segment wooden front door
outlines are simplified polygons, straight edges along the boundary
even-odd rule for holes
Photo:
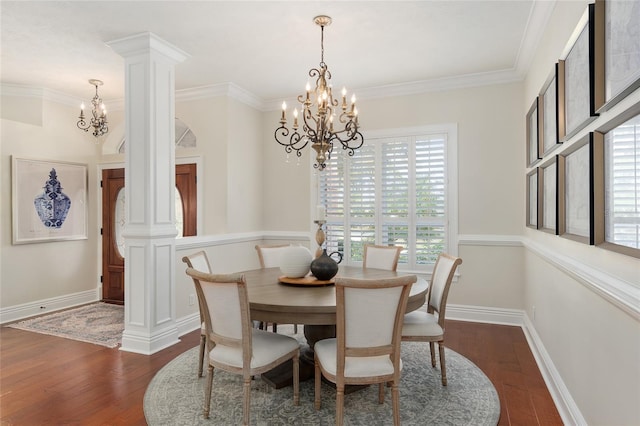
[[[124,247],[119,233],[124,223],[125,208],[124,203],[124,169],[105,169],[102,173],[102,267],[102,299],[106,302],[120,304],[124,304],[124,282],[125,270]],[[191,236],[197,234],[197,207],[196,164],[182,164],[176,166],[176,188],[180,196],[181,203],[175,207],[182,208],[183,227],[182,236]]]

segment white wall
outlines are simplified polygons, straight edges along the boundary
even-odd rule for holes
[[[523,230],[526,246],[524,260],[525,283],[524,306],[538,338],[552,361],[550,375],[560,380],[570,396],[565,402],[569,408],[576,408],[571,423],[583,423],[593,425],[638,425],[640,421],[640,327],[637,305],[634,310],[616,302],[612,296],[601,290],[605,286],[617,287],[632,292],[640,289],[640,260],[526,228]],[[528,108],[542,88],[544,82],[563,52],[576,25],[588,5],[586,1],[557,2],[551,21],[526,79],[522,108]],[[599,118],[578,135],[565,143],[561,149],[572,144],[587,132],[600,126],[631,105],[640,101],[640,91],[636,91],[623,102]],[[528,169],[522,168],[519,174],[524,175]]]
[[[36,301],[64,296],[67,303],[95,299],[99,278],[97,258],[99,226],[97,222],[96,195],[91,189],[96,187],[96,158],[98,147],[91,136],[77,129],[75,125],[79,109],[65,106],[45,100],[2,96],[2,109],[0,157],[1,167],[0,187],[1,245],[0,307],[16,307]],[[84,240],[12,245],[11,170],[11,156],[82,163],[88,166],[88,239]],[[45,305],[43,312],[61,306]]]
[[[263,151],[261,127],[262,119],[262,113],[234,99],[229,99],[228,104],[227,179],[227,232],[245,232],[263,230],[263,204],[264,192],[262,186],[262,175],[265,165],[263,161]]]
[[[523,310],[522,249],[499,241],[512,239],[514,234],[520,234],[524,215],[524,199],[520,195],[523,185],[524,148],[522,141],[524,130],[521,83],[513,83],[399,97],[359,101],[360,121],[366,144],[367,132],[388,128],[414,127],[437,124],[454,123],[458,125],[458,144],[459,230],[461,234],[471,234],[481,241],[491,240],[494,244],[470,245],[459,248],[463,260],[460,279],[451,289],[450,303]],[[309,229],[311,220],[308,215],[311,148],[306,148],[299,165],[294,157],[287,164],[285,151],[273,139],[273,132],[277,126],[278,112],[270,112],[265,121],[265,157],[268,161],[264,174],[265,208],[265,229],[276,230],[303,231]],[[299,214],[293,212],[298,205]]]
[[[228,120],[228,100],[224,97],[208,97],[210,98],[176,102],[176,116],[189,126],[197,138],[197,147],[193,149],[183,149],[178,155],[197,155],[202,157],[202,176],[206,189],[203,199],[197,201],[202,204],[203,220],[203,234],[215,234],[228,232],[227,225],[228,177],[229,165],[227,161],[227,155],[229,135]]]

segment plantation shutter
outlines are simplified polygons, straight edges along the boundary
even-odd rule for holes
[[[406,268],[428,269],[427,265],[433,265],[439,253],[446,251],[447,231],[447,166],[446,155],[447,133],[420,136],[410,135],[368,139],[363,147],[350,156],[337,147],[323,172],[319,172],[320,188],[320,199],[327,209],[326,237],[328,251],[341,251],[347,264],[360,264],[363,260],[363,244],[398,245],[404,247],[398,263]]]

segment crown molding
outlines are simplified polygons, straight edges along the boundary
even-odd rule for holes
[[[196,100],[219,97],[229,97],[261,111],[265,111],[264,107],[264,103],[262,99],[245,89],[233,83],[225,83],[178,90],[176,92],[176,100],[181,101],[189,101]]]
[[[556,0],[548,1],[534,1],[518,52],[515,64],[515,73],[523,79],[530,68],[534,58],[535,53],[544,33],[544,31],[551,17],[556,4]]]

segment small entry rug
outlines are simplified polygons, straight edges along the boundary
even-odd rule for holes
[[[477,366],[464,357],[451,350],[446,350],[448,386],[441,386],[440,369],[431,367],[428,343],[407,342],[402,344],[403,370],[400,389],[401,423],[405,425],[496,425],[500,415],[500,405],[497,393],[491,382]],[[182,425],[232,425],[242,423],[242,377],[216,369],[214,377],[210,419],[204,420],[202,412],[206,377],[197,378],[198,348],[196,347],[178,356],[159,371],[149,384],[144,399],[144,413],[149,426]],[[251,384],[251,424],[263,426],[288,425],[335,425],[335,390],[323,382],[322,389],[322,407],[318,412],[314,408],[314,378],[300,383],[300,406],[293,406],[291,386],[275,390],[265,384],[259,377]],[[378,405],[378,386],[374,385],[345,396],[345,425],[361,425],[372,426],[393,424],[390,388],[386,390],[385,403]]]
[[[124,306],[104,303],[95,303],[89,305],[53,313],[11,324],[8,327],[96,344],[111,348],[115,348],[120,344],[124,327]]]

